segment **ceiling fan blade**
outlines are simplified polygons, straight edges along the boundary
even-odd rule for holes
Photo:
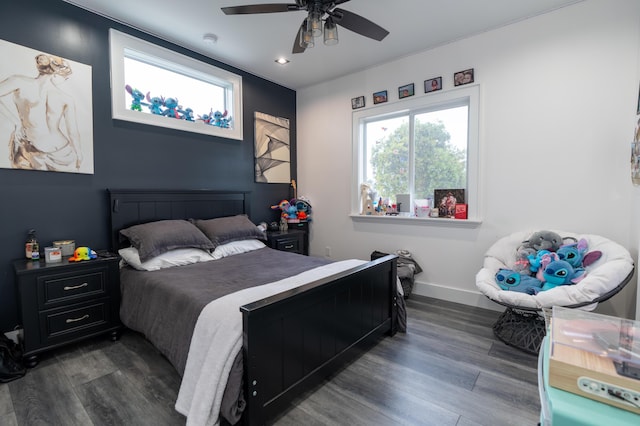
[[[376,24],[361,16],[343,9],[337,8],[329,13],[337,24],[347,29],[369,38],[379,41],[383,40],[389,33],[388,31]]]
[[[295,54],[300,53],[304,53],[306,49],[300,45],[301,33],[306,29],[307,23],[307,19],[304,19],[304,20],[299,29],[296,35],[293,46],[292,53]]]
[[[226,15],[247,14],[271,13],[286,12],[290,11],[305,10],[302,8],[296,4],[274,3],[269,4],[261,4],[237,6],[223,7],[221,9]]]

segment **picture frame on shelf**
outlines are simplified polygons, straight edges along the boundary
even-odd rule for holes
[[[352,109],[357,109],[365,107],[365,97],[363,96],[359,96],[351,99],[351,103]]]
[[[415,94],[415,88],[414,83],[410,83],[399,87],[398,90],[398,95],[399,99],[401,99],[412,96]]]
[[[430,79],[424,81],[424,92],[427,93],[438,91],[442,89],[442,76]]]
[[[387,90],[382,90],[384,91],[380,91],[373,93],[373,103],[376,104],[384,103],[388,101],[388,95]]]
[[[459,86],[472,83],[474,82],[474,70],[475,69],[472,68],[465,70],[454,73],[454,86]]]
[[[456,206],[460,204],[466,204],[465,195],[465,189],[461,188],[454,189],[434,189],[434,208],[438,210],[438,217],[445,218],[456,218]],[[465,206],[464,211],[466,215],[466,207]]]

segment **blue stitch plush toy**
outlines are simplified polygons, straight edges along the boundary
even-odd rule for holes
[[[521,274],[513,270],[505,269],[500,269],[495,277],[496,282],[501,289],[504,290],[519,292],[532,295],[536,294],[541,290],[542,282],[536,278],[528,275]]]

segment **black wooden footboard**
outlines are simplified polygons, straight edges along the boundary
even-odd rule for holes
[[[395,334],[397,256],[387,256],[352,269],[289,291],[242,307],[244,333],[243,338],[245,391],[247,406],[243,416],[243,423],[249,425],[260,425],[285,410],[293,399],[316,386],[326,378],[357,357],[373,342],[384,334]]]

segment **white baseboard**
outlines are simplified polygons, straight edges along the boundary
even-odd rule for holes
[[[472,306],[498,311],[504,311],[505,307],[493,302],[483,295],[478,291],[473,291],[453,288],[431,283],[416,281],[413,288],[412,293],[413,294],[439,299]]]

